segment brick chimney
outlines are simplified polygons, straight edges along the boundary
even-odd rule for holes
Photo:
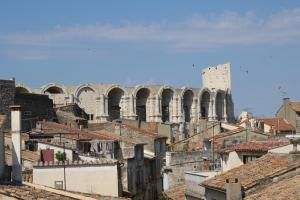
[[[241,183],[239,178],[235,177],[231,178],[226,179],[226,200],[242,200],[242,196]]]
[[[21,107],[18,105],[13,105],[15,106],[10,106],[11,112],[11,124],[12,144],[12,181],[18,183],[22,183],[22,173],[21,154]]]

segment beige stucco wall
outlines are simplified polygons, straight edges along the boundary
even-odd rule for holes
[[[270,153],[278,153],[289,154],[289,152],[293,151],[293,145],[291,144],[289,145],[288,145],[276,148],[269,150]],[[298,150],[300,150],[300,145],[297,145]]]
[[[85,193],[91,193],[103,195],[108,196],[112,196],[116,197],[119,196],[119,189],[118,178],[117,165],[104,165],[86,166],[83,165],[79,166],[66,166],[66,189],[69,191],[73,191]],[[33,183],[54,188],[55,184],[55,181],[64,181],[63,166],[58,166],[54,167],[50,166],[48,167],[34,167],[33,172]]]
[[[243,165],[243,162],[242,157],[241,157],[237,154],[238,153],[234,151],[232,152],[231,152],[227,155],[223,155],[221,159],[222,165],[222,172],[225,172],[239,166]]]

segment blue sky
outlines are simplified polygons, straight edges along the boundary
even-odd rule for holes
[[[66,84],[77,84],[87,82],[106,82],[123,84],[129,86],[142,83],[172,84],[177,87],[187,86],[196,87],[201,87],[200,71],[207,66],[228,62],[232,63],[232,71],[233,93],[236,106],[236,115],[245,109],[259,116],[273,116],[284,97],[290,97],[296,101],[300,100],[298,89],[300,69],[300,2],[296,0],[228,0],[224,1],[216,0],[188,0],[140,1],[136,0],[120,1],[113,0],[107,1],[91,0],[87,1],[71,0],[48,0],[43,1],[37,0],[20,1],[14,0],[0,0],[0,78],[16,77],[17,82],[22,82],[32,87],[39,87],[48,82],[58,82]]]

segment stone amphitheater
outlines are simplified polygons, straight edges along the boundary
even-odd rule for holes
[[[209,121],[221,120],[222,121],[232,121],[234,118],[234,109],[231,91],[230,63],[208,67],[202,71],[202,76],[203,84],[202,88],[197,88],[183,87],[179,89],[168,85],[138,85],[134,87],[125,87],[115,84],[94,84],[94,83],[69,86],[56,83],[50,83],[39,88],[31,88],[23,84],[16,84],[16,91],[22,93],[28,93],[47,94],[53,101],[55,106],[58,107],[70,104],[76,103],[89,115],[89,123],[101,123],[118,119],[124,119],[139,120],[147,122],[180,123],[187,122],[196,123],[203,118]]]

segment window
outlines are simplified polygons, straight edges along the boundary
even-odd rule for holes
[[[143,159],[143,149],[140,147],[136,147],[135,152],[136,159],[139,161]]]
[[[243,163],[245,164],[254,160],[260,157],[261,156],[243,156]]]
[[[94,119],[94,115],[92,114],[88,114],[88,120],[89,120],[93,121]]]

